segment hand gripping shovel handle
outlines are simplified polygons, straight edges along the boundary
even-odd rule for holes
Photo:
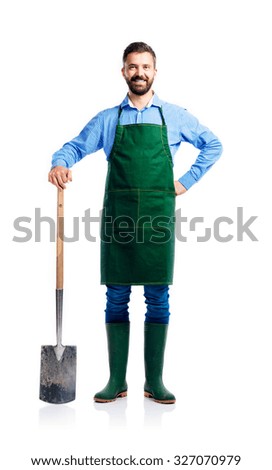
[[[64,257],[63,250],[64,242],[63,244],[64,236],[64,190],[58,189],[57,206],[57,229],[56,252],[56,327],[57,343],[57,347],[60,347],[62,343],[62,324],[63,302],[63,273]]]

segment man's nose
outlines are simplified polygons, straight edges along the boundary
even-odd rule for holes
[[[144,69],[142,66],[139,66],[138,70],[138,74],[139,76],[144,77],[145,76]]]

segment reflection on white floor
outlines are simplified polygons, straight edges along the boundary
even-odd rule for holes
[[[128,409],[128,398],[123,398],[110,403],[90,403],[90,407],[89,411],[92,416],[92,424],[102,422],[106,424],[106,428],[113,428],[117,427],[128,428],[129,424]],[[42,406],[39,410],[39,416],[38,418],[39,426],[58,427],[75,427],[77,423],[76,415],[81,413],[77,408],[70,404],[71,405],[48,405]],[[159,404],[147,398],[143,397],[142,406],[142,425],[145,427],[161,427],[164,414],[173,413],[176,407],[176,404],[168,405]],[[135,426],[135,419],[133,419],[134,423]]]
[[[124,398],[112,403],[102,404],[94,403],[94,407],[96,411],[100,412],[104,412],[108,417],[108,423],[110,427],[121,426],[127,426],[128,423],[127,418],[127,408],[128,404],[127,402],[128,398]],[[147,398],[143,398],[143,402],[144,416],[143,422],[144,426],[161,426],[162,422],[162,416],[166,413],[173,411],[175,409],[175,405],[164,405],[156,403],[152,401]]]
[[[73,407],[66,405],[47,405],[40,408],[39,411],[39,426],[52,426],[52,424],[55,426],[61,427],[74,426],[76,423],[76,411]]]

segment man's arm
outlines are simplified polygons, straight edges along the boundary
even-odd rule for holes
[[[65,189],[68,182],[72,181],[72,173],[70,169],[73,165],[79,161],[87,155],[95,152],[103,147],[101,113],[99,113],[84,127],[80,134],[69,142],[64,144],[62,148],[53,154],[52,161],[52,167],[48,175],[48,181],[60,189]]]
[[[192,115],[186,111],[183,114],[181,122],[181,141],[187,142],[191,144],[195,147],[200,150],[200,152],[191,168],[182,177],[178,179],[179,183],[187,190],[194,184],[200,180],[204,175],[214,164],[218,160],[222,153],[222,145],[218,138],[206,127],[200,124],[198,120]]]

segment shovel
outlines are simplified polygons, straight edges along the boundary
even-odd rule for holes
[[[60,404],[69,402],[75,400],[76,390],[76,346],[62,346],[62,324],[63,302],[63,249],[64,227],[64,190],[58,190],[57,213],[57,232],[56,255],[56,336],[57,342],[56,346],[41,346],[41,353],[40,382],[40,400],[50,403]]]

